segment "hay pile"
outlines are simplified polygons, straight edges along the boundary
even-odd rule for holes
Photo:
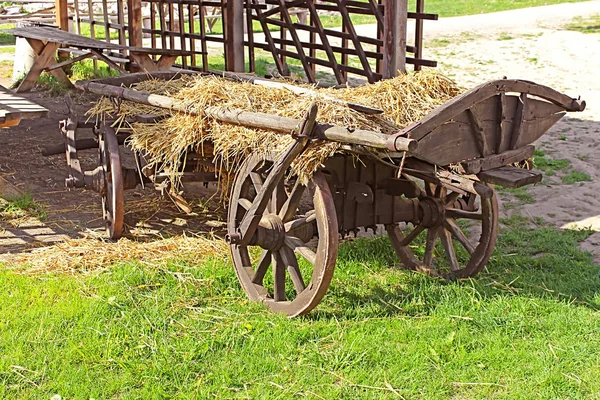
[[[221,239],[214,237],[180,235],[175,237],[146,242],[141,242],[124,238],[116,242],[104,241],[94,237],[77,239],[70,239],[54,245],[35,249],[31,252],[12,255],[5,260],[10,265],[15,265],[24,273],[29,274],[50,273],[88,273],[101,271],[117,263],[134,261],[144,264],[154,264],[175,258],[198,264],[211,257],[226,257],[228,252],[228,245]]]
[[[318,121],[350,128],[372,130],[389,134],[420,119],[435,108],[459,94],[460,90],[454,82],[434,71],[423,71],[356,88],[336,89],[314,89],[318,95],[297,95],[286,89],[267,88],[249,83],[242,83],[215,76],[186,77],[171,82],[147,81],[134,85],[137,90],[174,97],[184,102],[189,109],[199,111],[210,106],[233,108],[291,118],[302,119],[310,104],[314,102],[319,106]],[[172,183],[177,186],[177,174],[185,164],[185,155],[190,151],[202,153],[204,142],[211,142],[214,146],[214,163],[221,175],[226,176],[225,172],[235,171],[243,159],[251,153],[282,152],[293,140],[290,135],[224,123],[202,116],[173,112],[125,101],[120,104],[117,112],[110,99],[103,99],[89,113],[96,118],[118,118],[117,125],[121,126],[137,114],[168,114],[168,118],[154,125],[134,123],[129,126],[134,132],[128,141],[133,148],[145,154],[150,167],[170,174]],[[292,173],[297,175],[306,183],[327,158],[340,151],[341,144],[330,142],[315,142],[292,164]],[[383,115],[369,116],[353,110],[343,104],[320,97],[319,92],[350,102],[384,109]]]

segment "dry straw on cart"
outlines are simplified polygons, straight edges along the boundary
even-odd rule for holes
[[[151,80],[136,84],[135,90],[170,96],[183,101],[190,110],[200,111],[210,106],[265,113],[277,116],[301,119],[311,103],[316,102],[319,108],[317,121],[350,128],[373,130],[389,134],[420,119],[435,108],[459,94],[460,90],[455,83],[437,72],[423,71],[355,88],[335,89],[311,89],[314,94],[298,95],[284,88],[269,88],[246,82],[239,82],[215,76],[186,77],[168,82]],[[132,123],[133,133],[129,140],[130,146],[144,154],[151,167],[170,173],[172,182],[177,184],[177,172],[181,172],[187,151],[201,152],[203,142],[214,143],[214,162],[219,173],[234,171],[245,157],[253,152],[260,154],[283,151],[293,140],[291,136],[272,131],[219,122],[206,116],[174,112],[126,101],[116,107],[109,99],[103,99],[89,113],[98,118],[118,118],[117,125],[121,126],[127,119],[139,114],[168,115],[164,120],[154,124]],[[341,144],[317,140],[293,163],[291,172],[298,175],[305,183],[328,157],[341,150]],[[342,103],[332,101],[325,96],[332,96],[346,101],[383,109],[384,113],[380,115],[366,115],[348,107]]]

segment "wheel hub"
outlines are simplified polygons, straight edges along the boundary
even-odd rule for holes
[[[254,239],[252,244],[260,246],[265,249],[272,251],[279,249],[283,246],[285,238],[285,228],[282,220],[277,214],[269,214],[262,217],[253,239]]]
[[[438,226],[442,224],[445,218],[445,208],[441,200],[437,198],[433,197],[426,197],[419,202],[419,206],[421,211],[421,224],[426,228],[432,228]]]

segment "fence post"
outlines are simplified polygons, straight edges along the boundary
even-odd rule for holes
[[[60,29],[64,31],[69,31],[68,5],[68,0],[55,0],[56,22]]]
[[[226,40],[225,49],[225,58],[226,70],[236,72],[245,72],[244,51],[244,9],[243,0],[227,0],[225,18],[225,36]]]
[[[398,72],[406,72],[406,46],[407,26],[408,0],[384,0],[384,7],[383,62],[383,78],[391,78],[397,76]]]
[[[142,0],[127,0],[128,8],[128,24],[129,42],[129,46],[139,47],[143,47],[142,28]]]

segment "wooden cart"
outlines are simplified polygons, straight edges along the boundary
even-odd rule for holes
[[[316,121],[317,107],[312,105],[303,121],[238,110],[205,109],[204,114],[222,121],[292,133],[297,140],[281,155],[249,156],[239,169],[230,196],[227,240],[230,245],[234,267],[242,287],[250,299],[263,302],[269,309],[292,316],[307,313],[319,303],[327,290],[333,275],[340,237],[363,228],[385,227],[393,247],[404,267],[429,273],[462,278],[475,275],[486,265],[494,249],[498,232],[498,204],[494,184],[515,188],[539,182],[541,173],[511,166],[532,156],[536,140],[569,111],[583,111],[585,103],[544,86],[521,80],[498,80],[481,85],[439,107],[420,121],[392,135],[320,124]],[[110,129],[104,129],[99,135],[101,168],[94,179],[102,182],[97,188],[103,195],[108,224],[114,232],[122,222],[122,202],[123,174],[118,161],[118,139]],[[329,158],[306,186],[289,173],[290,166],[312,140],[329,140],[344,143],[345,153]],[[178,110],[178,101],[167,97],[145,94],[101,82],[77,83],[79,89]]]

